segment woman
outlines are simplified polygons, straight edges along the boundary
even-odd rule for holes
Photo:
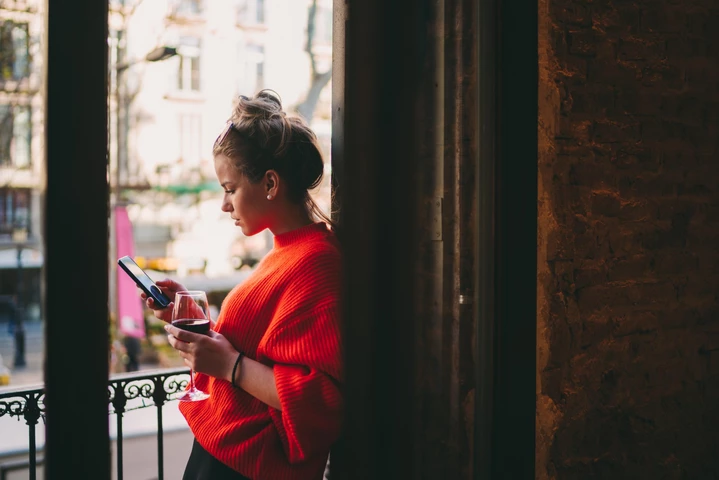
[[[335,236],[307,192],[321,183],[324,162],[315,135],[301,119],[286,117],[278,97],[270,91],[263,91],[251,99],[241,96],[231,117],[212,147],[217,177],[224,190],[222,209],[248,237],[269,229],[274,235],[274,246],[247,280],[233,289],[224,301],[216,323],[208,336],[187,332],[166,324],[170,344],[177,349],[187,365],[197,372],[196,386],[211,395],[206,401],[181,403],[180,409],[196,437],[183,479],[321,479],[331,445],[339,437],[342,402],[340,387],[342,373],[339,319],[340,269],[341,257]],[[185,287],[168,279],[156,283],[171,298]],[[157,317],[170,322],[171,307],[154,311]],[[143,296],[149,308],[155,307],[152,299]],[[313,220],[318,215],[325,222]]]

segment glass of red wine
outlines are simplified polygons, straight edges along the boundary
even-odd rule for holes
[[[210,329],[210,317],[209,306],[206,295],[204,291],[181,291],[176,293],[175,298],[172,319],[172,325],[181,329],[194,333],[207,334]],[[200,401],[209,398],[209,394],[196,388],[194,380],[194,373],[191,369],[190,374],[190,388],[186,390],[178,400],[181,401]]]

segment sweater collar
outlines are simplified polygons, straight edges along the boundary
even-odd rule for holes
[[[274,236],[274,247],[279,248],[302,242],[310,238],[316,238],[327,233],[328,231],[327,225],[323,222],[316,222],[300,228]]]

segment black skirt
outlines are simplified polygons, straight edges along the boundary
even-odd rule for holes
[[[183,476],[183,480],[251,480],[235,471],[218,460],[205,450],[195,439],[193,445],[191,453]]]

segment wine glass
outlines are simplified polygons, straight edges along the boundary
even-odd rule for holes
[[[172,325],[181,329],[195,333],[206,334],[210,331],[210,317],[209,306],[206,295],[204,291],[181,291],[176,293],[172,317]],[[209,398],[209,394],[200,390],[195,387],[194,376],[194,372],[191,368],[190,375],[190,388],[185,391],[183,395],[179,397],[178,401],[200,401]]]

